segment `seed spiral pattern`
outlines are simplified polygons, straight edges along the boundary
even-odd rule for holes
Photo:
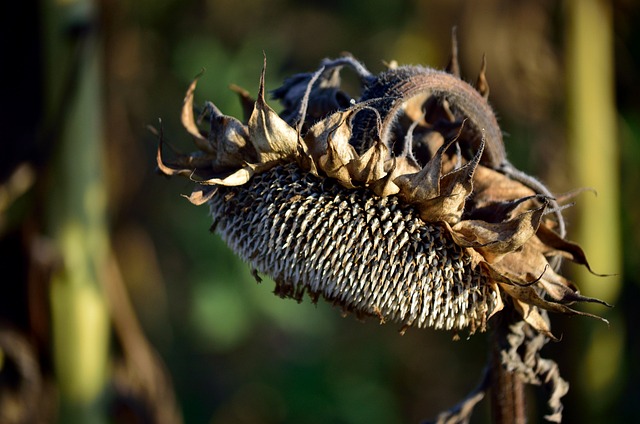
[[[295,163],[276,167],[253,178],[247,185],[239,187],[220,187],[210,203],[217,231],[232,249],[259,272],[271,276],[276,282],[276,294],[301,300],[306,291],[315,301],[320,296],[358,314],[376,316],[383,321],[400,322],[404,325],[449,330],[484,328],[490,314],[496,306],[498,293],[489,286],[480,272],[475,272],[469,267],[471,260],[439,224],[425,224],[412,207],[401,204],[396,196],[380,197],[361,189],[347,190],[331,180],[323,180],[300,170]]]

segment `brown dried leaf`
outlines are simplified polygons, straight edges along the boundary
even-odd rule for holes
[[[471,247],[481,252],[488,262],[494,263],[500,261],[503,256],[520,248],[535,235],[546,208],[546,204],[541,207],[521,214],[510,220],[499,223],[492,223],[480,220],[464,220],[459,222],[452,227],[452,235],[457,244],[464,247]]]
[[[421,218],[426,222],[432,222],[441,221],[451,225],[454,225],[460,221],[466,197],[468,193],[461,184],[457,184],[450,194],[439,196],[433,199],[429,199],[418,203],[418,207]]]
[[[297,151],[298,143],[298,134],[296,130],[290,126],[272,109],[267,104],[264,97],[266,64],[266,56],[260,79],[260,86],[258,96],[248,123],[250,138],[258,154],[260,162],[264,163],[279,160],[288,157],[293,157]]]
[[[347,163],[356,157],[355,151],[349,142],[352,132],[350,120],[354,112],[350,110],[333,113],[328,117],[315,123],[305,135],[304,140],[308,148],[309,153],[314,160],[318,161],[320,157],[326,154],[330,140],[334,140],[334,145]]]
[[[503,310],[505,306],[502,296],[498,295],[496,300],[497,300],[496,306],[494,308],[491,312],[487,319],[487,320],[494,316],[497,313]],[[496,292],[498,292],[498,284],[494,282],[490,283]]]
[[[370,185],[370,187],[376,195],[383,197],[395,195],[400,191],[400,188],[396,185],[394,181],[402,172],[399,166],[402,158],[393,157],[385,163],[385,169],[387,169],[386,175],[384,177]]]
[[[196,145],[202,151],[209,153],[215,153],[215,149],[201,133],[195,121],[193,109],[194,94],[198,79],[202,75],[202,71],[193,81],[190,85],[185,96],[181,116],[181,120],[184,127],[193,137]]]
[[[427,217],[437,217],[434,219],[444,221],[450,224],[454,224],[460,221],[467,197],[470,195],[473,189],[473,175],[482,155],[484,148],[484,139],[482,139],[481,144],[472,161],[469,162],[449,173],[444,175],[440,180],[440,196],[434,199],[419,203],[420,213],[424,220]]]
[[[602,321],[608,323],[606,319],[595,315],[575,310],[563,304],[546,300],[541,297],[533,286],[525,286],[514,283],[499,282],[501,289],[518,301],[523,304],[534,306],[553,312],[561,313],[569,315],[578,315],[591,317]],[[523,318],[527,321],[527,317],[523,315]]]
[[[160,135],[158,143],[156,158],[156,162],[159,170],[165,175],[170,176],[178,175],[185,176],[189,176],[193,173],[193,169],[189,169],[184,167],[176,167],[172,165],[165,164],[162,157],[162,150],[163,142],[162,135]]]
[[[338,138],[334,138],[330,136],[328,142],[326,153],[319,158],[318,163],[318,167],[325,172],[328,177],[337,179],[341,183],[347,187],[353,188],[352,177],[347,166],[351,162],[357,158],[357,154],[352,146]]]
[[[442,158],[446,150],[451,144],[450,143],[441,147],[433,158],[418,172],[411,174],[400,175],[393,181],[400,189],[399,193],[402,198],[410,203],[416,203],[436,198],[440,195],[440,178],[442,171]]]
[[[212,118],[211,132],[210,135],[215,141],[217,146],[217,155],[214,164],[214,168],[237,168],[247,162],[255,162],[259,160],[258,156],[250,140],[248,128],[235,118],[225,115]]]
[[[545,196],[531,196],[510,200],[501,200],[494,202],[487,202],[480,206],[476,206],[470,211],[468,217],[471,219],[477,219],[495,223],[508,220],[528,210],[534,209],[540,205],[540,200],[544,201]]]
[[[235,84],[231,84],[229,87],[231,90],[238,94],[240,100],[243,113],[243,122],[247,123],[253,111],[254,106],[256,100],[252,98],[247,90]]]
[[[559,236],[556,232],[545,226],[540,226],[536,234],[542,243],[557,252],[559,252],[577,264],[584,265],[592,274],[600,276],[607,276],[604,274],[599,274],[594,272],[591,268],[588,262],[585,254],[581,247],[575,243],[566,240]]]
[[[212,185],[235,186],[239,186],[247,183],[255,173],[257,167],[250,165],[246,165],[248,166],[243,167],[222,178],[212,178],[199,181],[195,181],[199,184],[207,186]]]
[[[414,158],[406,156],[397,156],[399,157],[394,157],[388,160],[386,167],[390,168],[394,167],[396,172],[397,176],[416,173],[416,172],[420,172],[421,168]]]
[[[540,280],[543,275],[552,275],[546,273],[550,271],[549,264],[544,255],[537,250],[534,242],[537,238],[534,236],[527,242],[514,252],[505,255],[498,261],[491,262],[491,266],[504,275],[515,275],[524,281],[527,280],[527,284]]]
[[[577,302],[582,302],[597,303],[606,306],[612,306],[601,300],[594,298],[583,296],[580,294],[576,286],[570,281],[554,272],[552,269],[547,269],[540,280],[539,285],[544,288],[546,294],[555,301],[564,304],[571,304]]]
[[[350,161],[347,165],[348,172],[354,180],[368,184],[379,180],[387,174],[384,169],[385,165],[385,160],[388,155],[388,148],[381,142],[379,141],[361,155]]]
[[[217,190],[214,188],[199,186],[199,185],[194,188],[190,196],[185,196],[190,202],[196,206],[199,206],[209,201],[216,194]]]
[[[516,309],[522,316],[525,322],[537,331],[554,341],[560,341],[551,332],[549,324],[540,313],[538,308],[524,301],[516,300],[514,303]]]
[[[497,171],[481,165],[476,168],[474,179],[474,191],[473,198],[478,208],[482,207],[488,203],[492,204],[498,201],[508,201],[535,196],[535,191]]]

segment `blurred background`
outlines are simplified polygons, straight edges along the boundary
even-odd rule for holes
[[[259,284],[218,238],[209,233],[208,208],[193,206],[180,195],[190,193],[192,184],[186,179],[166,179],[155,172],[156,139],[146,126],[162,126],[166,140],[183,151],[194,149],[179,120],[184,92],[195,75],[205,68],[196,93],[196,104],[211,99],[226,115],[241,116],[240,103],[228,85],[234,82],[256,95],[264,51],[268,60],[266,89],[276,89],[287,76],[316,69],[321,59],[349,51],[376,73],[384,69],[383,60],[444,68],[449,58],[451,27],[457,26],[463,78],[475,82],[483,54],[487,56],[490,100],[500,118],[511,163],[539,177],[557,194],[588,186],[568,211],[570,239],[581,242],[596,272],[613,275],[598,278],[569,264],[564,269],[587,296],[601,297],[616,307],[585,309],[609,318],[610,326],[588,318],[552,317],[552,329],[563,341],[546,346],[542,355],[557,361],[572,390],[563,398],[565,422],[598,423],[640,422],[640,334],[640,278],[640,140],[640,4],[634,0],[404,1],[182,0],[95,1],[85,0],[31,0],[4,4],[0,27],[3,56],[2,137],[0,141],[0,422],[121,423],[418,423],[455,404],[477,385],[489,351],[486,333],[452,342],[452,334],[412,329],[400,336],[398,327],[344,316],[330,305],[278,299],[268,278]],[[541,422],[546,410],[544,393],[534,388],[527,393],[531,422]],[[475,411],[473,423],[490,422],[486,400]]]

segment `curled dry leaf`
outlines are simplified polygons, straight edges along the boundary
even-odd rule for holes
[[[202,136],[199,129],[196,124],[194,117],[193,106],[194,94],[196,87],[198,78],[203,74],[201,72],[194,80],[189,87],[184,99],[181,120],[182,118],[182,123],[186,130],[193,136],[196,146],[201,150],[207,153],[215,153],[213,146],[209,144],[208,140]]]
[[[266,70],[266,57],[265,60],[265,65],[261,74],[258,98],[255,103],[254,109],[249,119],[248,126],[251,141],[258,153],[260,163],[266,163],[287,158],[293,158],[297,150],[298,142],[298,136],[297,131],[286,123],[266,102],[264,98],[264,78]]]

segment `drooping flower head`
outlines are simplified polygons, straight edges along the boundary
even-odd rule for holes
[[[324,60],[317,71],[291,77],[272,94],[285,108],[279,115],[265,101],[266,58],[255,102],[244,90],[237,89],[246,111],[244,121],[223,114],[213,103],[206,102],[197,120],[192,109],[196,80],[190,86],[184,101],[182,122],[195,141],[199,151],[168,161],[161,157],[162,140],[158,152],[158,168],[167,175],[184,175],[197,182],[189,200],[210,206],[215,231],[258,274],[270,275],[276,283],[275,294],[302,300],[306,292],[313,301],[323,298],[359,316],[374,316],[382,322],[400,322],[404,329],[413,326],[473,333],[486,330],[490,318],[506,306],[517,311],[524,322],[542,336],[553,338],[545,311],[584,315],[568,306],[574,302],[597,301],[581,295],[575,285],[559,274],[553,265],[562,257],[589,267],[581,248],[565,239],[560,205],[543,184],[513,167],[506,159],[501,130],[487,101],[488,89],[483,68],[475,88],[453,73],[423,67],[390,65],[387,71],[374,76],[359,61],[347,56],[333,60]],[[363,87],[359,98],[352,98],[342,90],[340,74],[345,66],[357,74]]]
[[[273,93],[286,105],[281,118],[265,101],[264,68],[258,97],[246,123],[222,114],[213,103],[207,103],[200,118],[209,120],[210,130],[203,133],[196,125],[193,112],[194,80],[185,98],[182,121],[200,150],[169,164],[158,157],[158,164],[163,173],[187,175],[198,182],[190,198],[195,204],[209,203],[217,230],[234,251],[259,272],[274,277],[279,295],[299,298],[307,291],[314,300],[321,296],[359,314],[374,315],[386,321],[448,330],[485,329],[488,318],[500,310],[508,298],[535,329],[550,334],[548,326],[538,317],[538,308],[567,313],[578,313],[566,305],[576,301],[594,301],[580,295],[574,285],[549,267],[549,258],[564,257],[588,266],[582,250],[558,234],[557,203],[535,179],[527,180],[506,161],[500,129],[484,96],[453,74],[422,67],[395,67],[375,77],[350,57],[325,62],[318,72],[294,76]],[[357,69],[364,85],[363,96],[355,102],[340,90],[339,71],[345,64]]]

